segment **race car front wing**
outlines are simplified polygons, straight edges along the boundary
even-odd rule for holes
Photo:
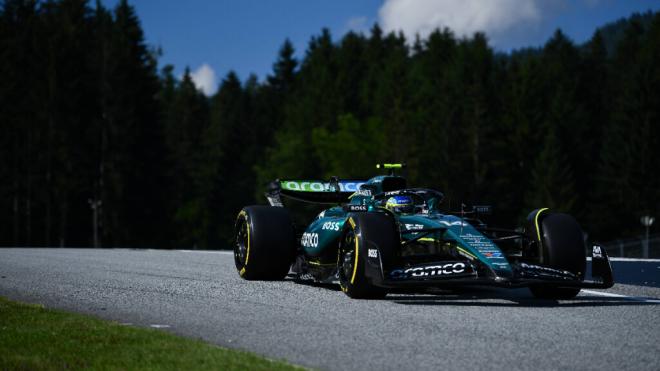
[[[600,246],[592,246],[591,280],[586,280],[579,276],[570,272],[532,264],[521,262],[511,264],[512,272],[511,276],[506,277],[499,275],[492,269],[484,269],[484,266],[468,261],[444,261],[430,262],[385,270],[379,254],[368,261],[366,268],[366,275],[373,285],[386,288],[411,287],[433,287],[475,285],[491,285],[509,288],[546,285],[556,287],[609,288],[613,286],[614,282],[610,261],[604,248]]]

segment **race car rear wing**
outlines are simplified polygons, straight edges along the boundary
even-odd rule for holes
[[[276,180],[269,183],[267,191],[265,195],[271,206],[282,207],[281,196],[305,202],[325,204],[331,204],[344,203],[349,201],[350,196],[360,189],[361,185],[367,182],[364,180],[343,180],[333,177],[330,181],[314,180]]]

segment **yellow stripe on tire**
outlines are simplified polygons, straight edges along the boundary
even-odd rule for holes
[[[247,213],[243,209],[239,214],[239,218],[243,217],[245,221],[247,229],[247,248],[245,260],[243,267],[240,271],[239,274],[242,278],[243,277],[246,271],[246,267],[248,263],[250,251],[250,227]]]
[[[245,220],[246,220],[247,232],[247,249],[245,262],[244,266],[247,266],[249,260],[250,252],[250,233],[251,235],[249,220],[248,222],[247,214]]]
[[[544,211],[550,209],[548,208],[542,208],[536,213],[535,220],[535,225],[537,233],[537,237],[539,242],[541,241],[540,233],[540,229],[538,223],[538,219],[540,214]]]
[[[350,283],[353,284],[356,276],[358,263],[359,250],[358,237],[356,233],[355,235],[355,231],[354,229],[355,249],[355,258],[354,267]]]

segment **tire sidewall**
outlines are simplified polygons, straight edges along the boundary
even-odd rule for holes
[[[257,205],[245,207],[239,212],[235,229],[234,251],[236,267],[241,277],[250,280],[276,280],[283,279],[288,273],[295,254],[295,236],[290,215],[286,208]],[[238,241],[238,233],[243,223],[247,224],[248,236],[247,256],[243,264],[237,257]]]
[[[551,268],[570,272],[578,276],[581,281],[584,277],[586,269],[586,250],[582,230],[575,218],[567,214],[561,213],[553,213],[547,212],[538,222],[538,226],[541,240],[537,241],[542,247],[543,265]],[[561,287],[549,284],[530,286],[530,290],[535,297],[543,299],[549,299],[553,300],[574,298],[580,292],[581,288],[571,287]]]
[[[371,283],[366,275],[366,267],[369,247],[378,249],[380,258],[387,262],[391,261],[395,245],[399,243],[398,235],[394,232],[396,227],[390,216],[379,213],[353,213],[346,221],[339,248],[338,261],[338,268],[340,272],[340,284],[342,291],[352,298],[383,298],[386,294],[386,290],[375,286]],[[346,277],[343,271],[342,263],[345,255],[352,251],[353,255],[353,271],[350,277]],[[346,246],[346,236],[350,233],[354,233],[354,240],[351,246]]]

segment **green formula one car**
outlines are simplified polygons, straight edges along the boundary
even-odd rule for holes
[[[591,280],[586,280],[586,248],[582,229],[572,216],[542,208],[530,212],[525,227],[511,230],[487,227],[479,218],[491,212],[489,206],[475,206],[456,212],[441,211],[442,193],[431,189],[407,187],[405,178],[394,174],[394,169],[401,168],[401,164],[383,164],[390,174],[377,176],[365,181],[332,179],[327,181],[280,180],[271,183],[266,196],[270,204],[242,208],[236,220],[234,253],[236,267],[241,277],[248,280],[278,280],[290,275],[299,280],[312,280],[323,283],[338,282],[343,292],[353,298],[380,298],[396,290],[419,290],[474,285],[491,285],[514,288],[528,286],[535,297],[553,299],[567,299],[575,297],[582,288],[610,288],[613,284],[612,270],[605,249],[596,245],[590,249],[592,257]],[[307,226],[295,225],[289,210],[282,205],[282,196],[310,203],[335,205],[320,212]]]

